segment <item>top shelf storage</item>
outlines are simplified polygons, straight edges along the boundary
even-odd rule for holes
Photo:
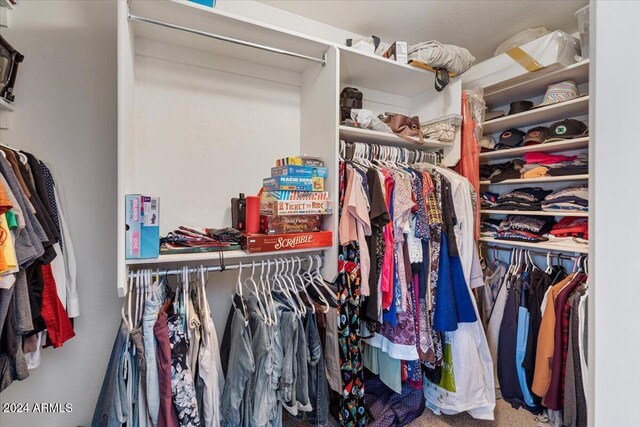
[[[137,0],[129,2],[131,15],[143,17],[209,33],[218,34],[256,44],[293,52],[298,54],[321,59],[331,45],[327,42],[273,26],[186,1],[150,1]],[[177,46],[212,53],[217,55],[270,66],[300,72],[312,65],[322,66],[305,59],[282,55],[228,42],[205,37],[149,23],[131,20],[135,38],[142,38]]]
[[[484,88],[484,97],[485,101],[490,108],[506,105],[517,99],[527,99],[544,94],[548,85],[565,80],[574,80],[578,85],[589,81],[589,59],[561,68],[544,68],[540,70],[528,73],[517,78],[509,80]],[[526,81],[522,79],[526,77]]]
[[[588,114],[589,106],[589,96],[587,95],[569,101],[553,104],[512,115],[502,117],[485,122],[483,128],[485,135],[496,133],[511,128],[519,128],[554,121],[559,121],[563,119]]]
[[[410,97],[421,93],[434,86],[435,73],[375,55],[370,54],[345,46],[338,46],[340,50],[340,67],[341,81],[349,86],[364,87],[398,95]]]

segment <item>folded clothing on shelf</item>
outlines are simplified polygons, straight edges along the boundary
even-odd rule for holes
[[[485,209],[498,210],[512,210],[533,211],[537,211],[541,209],[541,201],[553,191],[547,190],[537,187],[530,187],[526,188],[520,188],[505,194],[499,196],[495,202],[490,206]]]
[[[555,223],[555,220],[549,217],[524,216],[520,215],[509,215],[503,219],[496,235],[496,239],[535,242],[541,242],[549,240],[545,235],[551,230]]]
[[[588,240],[588,219],[582,217],[578,218],[574,217],[565,217],[552,227],[550,234],[556,237],[573,237]]]
[[[485,237],[495,237],[496,233],[499,231],[502,220],[495,218],[491,218],[485,217],[487,218],[482,218],[480,226],[481,226],[481,235]]]
[[[576,211],[587,212],[589,203],[588,186],[586,185],[577,185],[575,186],[568,187],[548,195],[541,203],[542,210],[547,211]]]
[[[482,209],[488,209],[496,205],[498,201],[499,194],[490,192],[484,192],[482,193],[481,194],[481,205]]]
[[[480,166],[480,180],[488,180],[494,183],[500,182],[509,179],[519,179],[521,176],[521,170],[524,165],[524,161],[520,159],[514,159],[508,162],[493,164],[485,164]]]
[[[555,176],[578,175],[588,174],[588,154],[582,153],[576,156],[567,156],[550,154],[539,152],[529,152],[524,154],[526,163],[522,167],[521,172],[523,178],[536,178],[546,176]]]

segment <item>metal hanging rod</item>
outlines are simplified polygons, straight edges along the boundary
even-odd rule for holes
[[[547,254],[551,254],[552,257],[560,259],[569,260],[573,261],[581,257],[584,258],[588,255],[579,255],[573,256],[565,255],[560,252],[557,252],[557,250],[550,250],[546,252],[543,251],[531,250],[524,248],[518,248],[514,247],[512,248],[508,248],[501,246],[481,244],[481,248],[482,247],[489,249],[497,250],[506,252],[510,252],[516,249],[525,250],[534,255],[547,256]]]
[[[187,269],[188,273],[198,273],[203,268],[205,272],[221,272],[229,270],[239,270],[241,264],[243,268],[250,268],[255,263],[257,267],[264,261],[270,262],[284,260],[289,260],[297,258],[305,262],[309,261],[308,257],[311,256],[314,261],[317,255],[321,256],[321,269],[324,265],[324,254],[304,255],[281,256],[274,258],[261,259],[260,261],[251,261],[246,263],[229,264],[224,264],[224,256],[220,256],[220,265],[210,266],[203,267],[203,266],[191,267]],[[159,272],[160,275],[165,276],[172,275],[174,276],[183,274],[183,269],[166,269],[152,268],[150,267],[146,268],[142,267],[133,271],[129,270],[128,273],[128,277],[131,278],[135,276],[138,271],[150,270]]]
[[[287,56],[299,58],[326,65],[326,53],[320,58],[313,57],[263,45],[229,37],[190,28],[155,19],[135,15],[128,13],[128,20],[143,22],[177,30],[202,36],[235,44],[251,47],[257,49],[279,54]]]

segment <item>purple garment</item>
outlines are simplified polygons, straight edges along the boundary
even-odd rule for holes
[[[407,425],[424,413],[425,403],[423,390],[414,388],[405,383],[402,388],[402,393],[398,394],[382,383],[378,376],[372,375],[367,378],[365,385],[365,402],[373,416],[374,420],[368,425],[375,427],[398,427]]]

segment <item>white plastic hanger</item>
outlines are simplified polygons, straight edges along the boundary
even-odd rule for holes
[[[273,291],[270,280],[269,276],[270,272],[270,262],[271,261],[267,260],[267,270],[265,276],[264,286],[264,290],[267,294],[270,300],[273,316],[272,318],[274,327],[278,324],[278,318],[276,309],[275,304],[273,300]],[[264,260],[262,260],[261,277],[262,282],[262,273],[264,270]]]
[[[308,282],[308,285],[313,287],[318,295],[318,299],[321,301],[323,306],[324,306],[323,313],[327,313],[330,309],[330,305],[328,301],[324,295],[320,290],[315,282],[311,272],[312,257],[309,257],[309,267],[307,271],[302,271],[302,260],[298,257],[296,257],[298,262],[298,275],[304,287]]]
[[[259,311],[262,317],[269,326],[270,322],[270,319],[268,315],[264,305],[259,291],[257,282],[254,280],[255,268],[255,262],[253,261],[252,266],[251,276],[246,279],[244,283],[248,287],[247,283],[253,284],[253,289],[252,291],[256,297]]]
[[[294,297],[289,290],[288,285],[282,274],[284,268],[284,264],[280,268],[279,260],[275,258],[274,263],[276,267],[276,272],[274,276],[274,281],[278,284],[279,288],[286,298],[290,306],[298,318],[302,317],[302,313]]]
[[[315,256],[317,263],[313,276],[316,283],[324,288],[330,295],[334,295],[336,299],[336,303],[337,301],[337,297],[335,293],[326,283],[320,272],[321,264],[322,266],[322,258],[319,254]]]
[[[299,293],[300,290],[304,293],[309,304],[304,306],[306,306],[310,308],[315,315],[315,305],[313,304],[313,300],[308,293],[304,281],[299,273],[300,269],[301,268],[295,269],[295,265],[296,259],[294,258],[290,258],[291,265],[290,274],[291,279]]]

